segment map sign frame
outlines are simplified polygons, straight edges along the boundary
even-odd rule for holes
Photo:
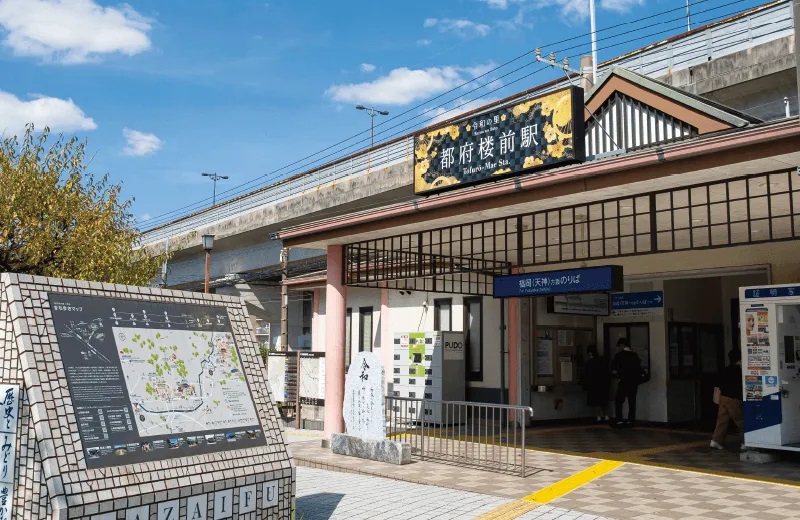
[[[48,292],[48,296],[58,344],[85,457],[87,468],[99,468],[198,455],[267,445],[266,439],[228,314],[225,306],[161,302],[123,298],[99,297]]]

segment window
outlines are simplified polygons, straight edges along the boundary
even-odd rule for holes
[[[452,299],[434,299],[434,330],[439,331],[452,331]]]
[[[467,379],[475,381],[480,381],[483,379],[482,372],[482,300],[479,296],[475,298],[465,298],[464,301],[465,346],[467,363]]]
[[[352,308],[346,308],[346,335],[344,348],[345,352],[345,366],[346,368],[350,365],[351,361],[352,329]]]
[[[359,352],[365,351],[372,352],[373,348],[372,342],[373,326],[373,307],[361,307],[359,310]]]

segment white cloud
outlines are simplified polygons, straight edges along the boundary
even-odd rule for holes
[[[427,28],[437,27],[440,32],[445,33],[453,33],[462,38],[481,37],[487,36],[491,32],[491,27],[485,24],[478,23],[465,19],[451,19],[447,18],[443,19],[427,18],[422,25]]]
[[[350,103],[364,103],[380,105],[405,105],[453,89],[472,77],[478,76],[492,67],[490,64],[471,67],[450,66],[421,69],[400,68],[390,71],[388,75],[378,78],[373,81],[353,84],[334,85],[327,90],[326,94],[335,101]]]
[[[432,44],[432,41],[429,39],[418,39],[416,42],[417,46],[424,47],[424,46],[428,46]]]
[[[562,15],[566,17],[573,17],[582,20],[589,16],[589,0],[552,0],[548,1],[542,0],[539,3],[539,7],[544,8],[552,8],[554,5],[558,7]]]
[[[571,18],[581,21],[589,17],[589,0],[538,0],[537,7],[551,10],[554,5],[559,8],[562,15],[568,19]],[[627,13],[636,7],[645,4],[645,0],[601,0],[599,4],[599,8],[605,10],[612,11],[619,14]]]
[[[627,13],[633,8],[644,4],[644,0],[601,0],[600,4],[602,8],[607,10],[612,11],[619,13]]]
[[[152,216],[148,213],[144,213],[140,216],[139,221],[144,222],[150,220],[151,220]]]
[[[372,72],[376,70],[376,66],[372,64],[367,63],[363,63],[360,65],[360,69],[362,72],[366,72],[368,73]]]
[[[134,156],[143,156],[153,154],[162,147],[163,141],[153,134],[130,129],[124,127],[123,134],[127,142],[126,146],[123,150],[123,155]]]
[[[37,130],[41,130],[46,126],[55,132],[70,132],[82,130],[94,130],[97,126],[93,119],[89,117],[70,99],[63,99],[41,95],[32,95],[30,100],[23,100],[10,93],[0,91],[0,131],[5,131],[13,133],[20,133],[28,123],[32,123]]]
[[[464,113],[477,109],[495,101],[495,98],[478,98],[480,99],[469,100],[459,99],[450,104],[446,107],[440,107],[431,113],[425,114],[432,117],[430,124],[435,124],[458,116]]]
[[[148,34],[152,26],[150,21],[139,14],[130,5],[124,4],[114,7],[104,7],[91,0],[0,0],[0,27],[6,33],[4,42],[16,55],[41,58],[46,61],[73,64],[97,60],[104,55],[119,53],[126,55],[134,55],[150,49],[151,44]]]
[[[485,3],[491,8],[498,9],[508,9],[508,0],[479,0]]]

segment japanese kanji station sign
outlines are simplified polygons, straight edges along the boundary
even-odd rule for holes
[[[414,144],[415,152],[414,185],[416,194],[425,195],[518,174],[524,171],[533,171],[585,160],[584,142],[583,89],[571,87],[539,97],[513,103],[455,123],[416,135]]]
[[[618,292],[624,290],[623,275],[623,270],[621,266],[610,265],[604,266],[570,269],[501,276],[495,276],[493,282],[493,297],[500,298],[534,296],[546,296],[568,294],[611,292]]]

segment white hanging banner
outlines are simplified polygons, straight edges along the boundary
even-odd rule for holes
[[[9,520],[13,517],[12,504],[13,506],[14,479],[16,464],[16,442],[19,413],[19,403],[20,389],[18,385],[0,384],[0,435],[0,520]]]

